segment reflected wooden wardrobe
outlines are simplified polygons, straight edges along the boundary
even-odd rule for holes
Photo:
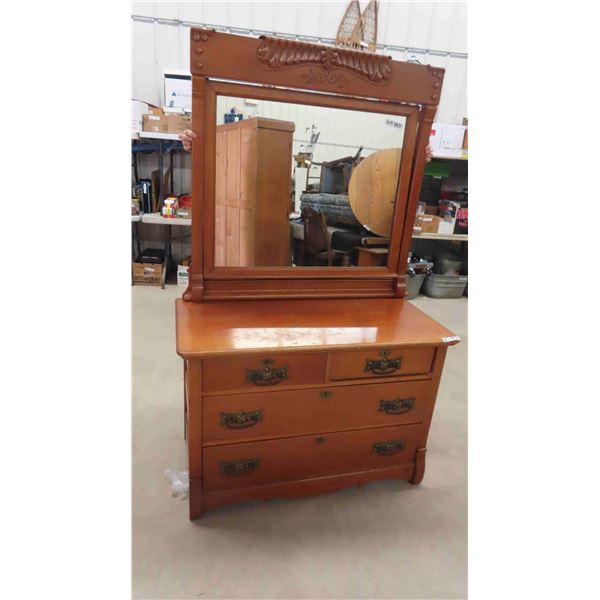
[[[292,140],[294,122],[263,118],[252,118],[217,126],[216,139],[215,228],[215,266],[290,266],[289,214],[291,187]]]

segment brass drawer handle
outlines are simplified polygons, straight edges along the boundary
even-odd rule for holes
[[[380,353],[381,359],[374,360],[368,359],[366,360],[365,373],[370,371],[378,375],[385,375],[390,374],[401,368],[401,357],[395,358],[388,358],[391,352],[390,350],[382,350]]]
[[[411,398],[402,399],[398,398],[393,400],[380,400],[379,407],[379,412],[384,412],[391,415],[396,415],[405,413],[410,411],[414,406],[415,401],[415,397],[409,397]]]
[[[326,390],[322,390],[324,391],[320,391],[319,396],[324,399],[328,399],[332,397],[333,393],[332,391]]]
[[[253,472],[260,464],[260,458],[249,458],[247,459],[241,459],[233,461],[219,461],[219,469],[221,473],[232,476],[244,475]]]
[[[373,452],[382,455],[390,455],[395,454],[403,450],[406,444],[403,440],[389,440],[389,441],[378,443],[373,443]]]
[[[288,378],[288,366],[274,369],[270,367],[275,362],[271,359],[265,359],[260,363],[264,365],[264,368],[259,370],[246,369],[246,383],[251,383],[262,386],[275,385]]]
[[[241,429],[250,427],[256,425],[258,421],[262,420],[262,409],[259,410],[248,412],[241,411],[236,413],[228,413],[220,412],[220,424],[231,429]]]

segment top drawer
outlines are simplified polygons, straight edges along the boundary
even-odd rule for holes
[[[277,354],[275,355],[250,355],[238,357],[207,359],[203,361],[203,390],[207,392],[228,391],[234,390],[251,392],[264,391],[298,385],[313,384],[319,384],[324,382],[326,363],[326,354]]]
[[[418,374],[426,374],[430,372],[432,365],[435,351],[435,347],[425,347],[423,348],[393,348],[346,352],[336,352],[331,355],[330,380],[336,380],[395,377]]]

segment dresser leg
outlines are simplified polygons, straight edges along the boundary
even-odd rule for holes
[[[194,479],[190,478],[189,499],[189,519],[192,520],[198,519],[202,517],[204,512],[203,505],[202,480],[197,478]]]
[[[420,484],[423,478],[425,469],[425,462],[426,448],[417,449],[415,459],[415,467],[412,479],[410,481],[411,484],[416,485]]]

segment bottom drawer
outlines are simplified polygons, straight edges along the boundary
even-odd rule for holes
[[[304,479],[344,473],[350,473],[414,462],[417,440],[423,425],[403,425],[321,435],[300,436],[291,438],[208,447],[203,451],[204,490],[212,490],[237,488]]]

